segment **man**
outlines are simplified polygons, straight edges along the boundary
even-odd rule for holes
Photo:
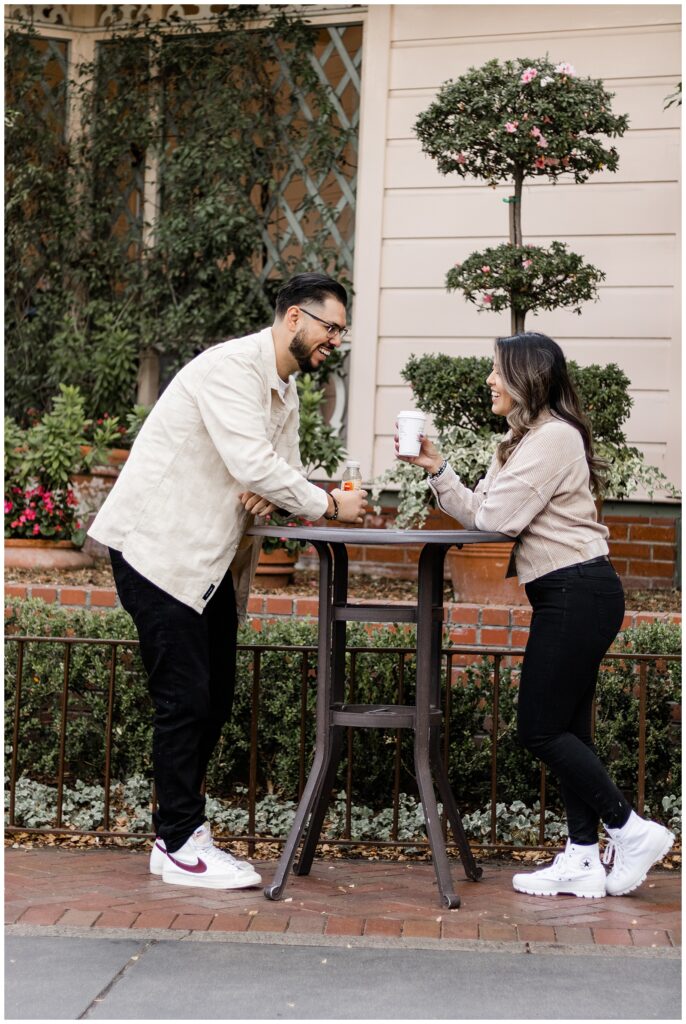
[[[120,602],[134,619],[153,703],[153,764],[158,806],[154,818],[157,837],[151,855],[150,870],[169,883],[226,889],[258,885],[261,879],[252,866],[215,847],[204,814],[203,778],[223,725],[230,716],[235,678],[237,621],[244,615],[261,542],[245,535],[255,514],[264,515],[278,507],[310,519],[324,518],[360,524],[366,510],[366,491],[327,493],[305,480],[299,455],[297,392],[293,372],[317,370],[346,334],[347,293],[341,285],[325,275],[309,273],[295,276],[278,292],[274,324],[256,334],[218,344],[195,358],[176,375],[151,412],[116,483],[89,531],[92,537],[109,547]]]

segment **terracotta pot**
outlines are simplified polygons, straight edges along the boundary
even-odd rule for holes
[[[111,467],[120,467],[127,460],[130,453],[130,449],[112,448],[107,450],[107,465]],[[81,454],[85,456],[91,452],[92,446],[88,445],[80,445]],[[101,467],[97,467],[97,471],[101,471]]]
[[[85,568],[93,565],[93,559],[76,547],[69,541],[57,541],[42,539],[34,539],[14,538],[4,540],[5,549],[4,554],[5,566],[9,568],[62,568],[66,569]]]
[[[264,586],[269,587],[285,586],[291,583],[295,570],[295,564],[297,560],[297,555],[288,552],[282,548],[277,548],[269,552],[261,551],[259,560],[256,570],[256,575]]]
[[[455,600],[463,603],[505,605],[524,605],[528,604],[524,587],[519,586],[516,577],[505,578],[513,545],[509,543],[465,544],[462,549],[451,548],[446,557],[446,561],[454,592]]]

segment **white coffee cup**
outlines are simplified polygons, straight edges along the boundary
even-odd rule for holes
[[[421,445],[421,436],[424,432],[426,417],[423,412],[416,410],[399,411],[397,418],[399,441],[399,455],[408,456],[419,456]]]

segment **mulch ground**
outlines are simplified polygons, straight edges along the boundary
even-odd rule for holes
[[[98,587],[114,587],[113,578],[109,562],[101,561],[92,568],[76,570],[38,569],[6,569],[5,578],[8,583],[50,584],[59,586]],[[416,597],[416,582],[384,576],[380,577],[351,573],[349,584],[349,596],[360,600],[377,600],[410,601]],[[626,590],[626,605],[628,611],[664,612],[681,612],[681,590]],[[253,592],[295,597],[312,595],[318,588],[318,573],[311,571],[296,571],[292,585],[276,587],[265,587],[258,578],[254,581]],[[446,582],[444,588],[444,598],[447,603],[454,599],[451,584]]]

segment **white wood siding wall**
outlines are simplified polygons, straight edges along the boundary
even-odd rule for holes
[[[417,115],[428,106],[442,82],[492,58],[544,57],[572,62],[578,73],[602,78],[615,95],[613,110],[630,116],[630,130],[617,143],[621,158],[617,174],[597,173],[585,185],[536,183],[525,186],[523,201],[524,240],[544,244],[559,238],[607,273],[598,303],[586,303],[580,316],[564,311],[527,317],[527,326],[555,336],[568,356],[583,364],[617,362],[630,377],[634,403],[627,436],[678,485],[680,458],[680,108],[662,109],[680,78],[680,7],[676,5],[597,6],[543,5],[369,5],[366,24],[355,279],[356,299],[350,387],[349,451],[362,459],[365,476],[379,473],[391,463],[394,413],[413,404],[399,373],[411,353],[491,354],[493,336],[509,332],[509,314],[480,313],[459,294],[448,295],[443,286],[446,270],[469,253],[507,238],[507,186],[493,190],[474,179],[443,178],[422,151],[411,127]]]

